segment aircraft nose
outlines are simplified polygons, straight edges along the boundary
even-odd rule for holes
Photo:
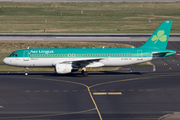
[[[4,58],[3,61],[4,64],[8,64],[8,59],[6,58]]]

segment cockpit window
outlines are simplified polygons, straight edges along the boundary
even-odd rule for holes
[[[13,53],[9,56],[13,56],[15,54]]]
[[[9,56],[12,57],[17,57],[18,55],[13,53]]]

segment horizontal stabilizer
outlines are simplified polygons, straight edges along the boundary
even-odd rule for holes
[[[151,53],[154,55],[160,55],[168,53],[172,53],[170,52],[161,52],[159,53]]]
[[[152,53],[153,57],[158,57],[162,56],[163,57],[171,55],[173,55],[177,52],[173,50],[172,51],[160,52],[156,52]]]

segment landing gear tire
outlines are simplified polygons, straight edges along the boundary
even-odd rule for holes
[[[25,76],[28,76],[28,69],[30,68],[26,67],[25,74]]]
[[[25,72],[25,76],[28,76],[28,72]]]
[[[82,73],[83,76],[86,77],[88,76],[88,72],[83,70]]]

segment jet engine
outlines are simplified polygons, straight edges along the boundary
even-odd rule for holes
[[[72,69],[72,64],[57,64],[56,63],[55,68],[56,73],[61,74],[71,73]]]

